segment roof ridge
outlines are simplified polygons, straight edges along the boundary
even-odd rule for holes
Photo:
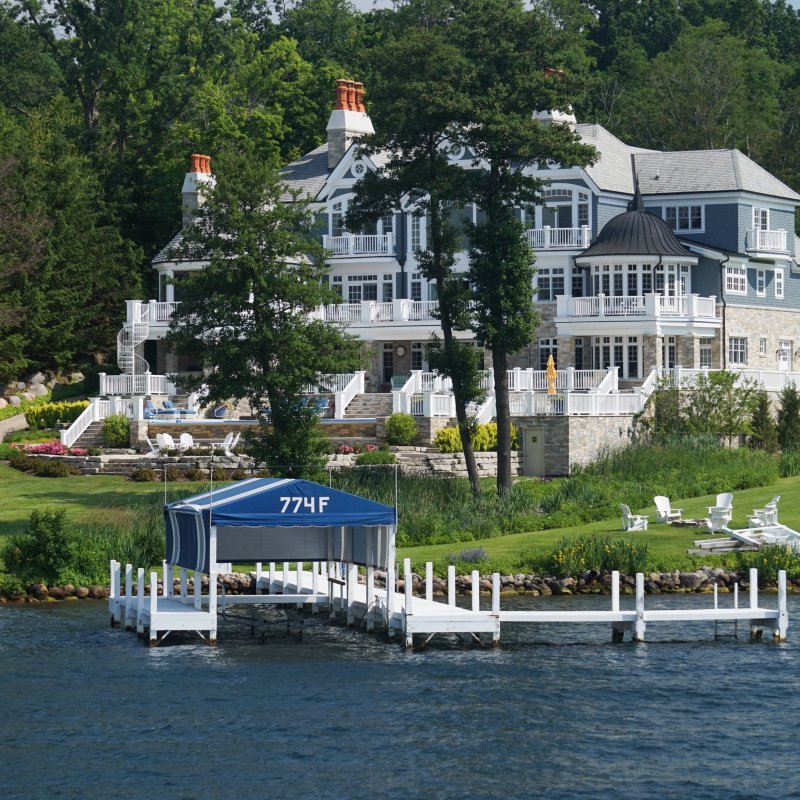
[[[731,149],[730,152],[731,161],[735,178],[735,182],[738,189],[741,191],[743,190],[743,185],[742,178],[738,163],[738,159],[736,158],[736,154],[740,152],[735,149]]]

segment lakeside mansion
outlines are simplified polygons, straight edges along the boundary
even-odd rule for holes
[[[554,163],[536,165],[530,173],[547,181],[540,207],[519,213],[536,256],[535,301],[542,319],[533,341],[513,358],[512,413],[523,431],[524,467],[529,474],[559,474],[627,434],[631,414],[639,410],[660,369],[737,369],[763,376],[766,387],[776,390],[800,358],[800,272],[794,222],[800,195],[737,150],[659,152],[628,146],[598,124],[578,124],[572,114],[557,111],[534,114],[543,125],[567,125],[600,153],[595,166],[568,169]],[[335,393],[335,417],[347,419],[349,406],[361,416],[385,416],[393,410],[408,410],[420,416],[424,436],[447,423],[454,414],[446,383],[428,371],[424,344],[437,329],[435,287],[420,274],[415,254],[426,246],[426,220],[408,206],[358,234],[345,230],[343,220],[357,183],[367,171],[382,168],[382,157],[361,155],[353,143],[373,130],[360,83],[339,80],[325,143],[284,168],[284,182],[311,201],[327,256],[329,283],[341,296],[341,303],[318,309],[322,319],[342,325],[371,345],[372,359],[364,375],[342,376]],[[180,231],[152,262],[160,280],[158,300],[127,302],[127,318],[118,340],[118,360],[124,376],[106,376],[101,394],[130,396],[170,393],[169,375],[198,367],[166,350],[161,341],[180,295],[180,276],[204,264],[173,259]],[[212,176],[209,156],[193,155],[183,186],[184,224],[188,224]],[[559,396],[547,398],[544,368],[551,354],[557,366]],[[473,168],[470,150],[451,146],[447,157],[466,169]],[[481,220],[480,209],[470,205],[450,212],[456,222]],[[482,421],[492,417],[491,379],[486,403],[476,411]],[[467,252],[459,253],[456,270],[467,272]],[[607,425],[610,414],[620,423]]]

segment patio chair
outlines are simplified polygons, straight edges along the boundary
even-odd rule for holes
[[[749,527],[762,527],[778,524],[778,514],[777,505],[781,496],[775,496],[762,508],[758,508],[754,509],[752,514],[749,518]]]
[[[220,405],[214,408],[213,413],[213,419],[224,419],[227,410],[225,406]]]
[[[164,449],[175,450],[179,449],[175,442],[170,434],[166,433],[162,434],[158,434],[158,436],[161,436],[164,444]]]
[[[721,531],[727,527],[732,518],[732,507],[733,497],[732,493],[727,492],[718,494],[716,500],[716,506],[708,507],[709,521],[709,526],[712,533]]]
[[[151,399],[146,399],[144,405],[143,414],[145,419],[155,419],[157,416],[157,410],[153,404]]]
[[[179,445],[181,450],[185,450],[190,449],[195,447],[192,435],[189,433],[185,432],[180,434],[180,443]]]
[[[622,515],[622,530],[647,530],[649,517],[646,515],[633,514],[627,504],[620,503],[620,507]]]
[[[682,515],[682,509],[672,509],[669,498],[665,496],[655,496],[654,501],[657,511],[656,523],[669,523],[675,520],[680,520]]]
[[[234,434],[230,432],[226,434],[225,439],[221,442],[212,442],[212,448],[218,449],[217,448],[221,449],[227,453],[231,449],[234,438]],[[237,442],[238,440],[238,434],[237,436]]]
[[[150,449],[149,455],[154,456],[158,455],[161,449],[159,445],[153,443],[149,436],[145,436],[145,439]],[[158,443],[158,435],[156,440]]]
[[[326,397],[320,397],[315,401],[314,406],[314,410],[316,414],[320,417],[324,417],[326,414],[330,405],[330,400]]]
[[[157,449],[160,451],[167,449],[167,445],[164,437],[165,435],[161,433],[156,434]]]
[[[156,414],[161,417],[169,417],[172,419],[178,419],[178,409],[174,405],[171,400],[165,399],[162,403],[162,408],[156,410]]]

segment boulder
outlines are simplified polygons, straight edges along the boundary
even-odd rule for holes
[[[70,384],[79,382],[84,380],[85,376],[82,372],[78,371],[71,373],[68,377],[68,381]]]
[[[49,595],[48,589],[46,585],[39,583],[40,584],[35,584],[29,588],[29,594],[38,600],[46,600]]]
[[[30,393],[37,397],[42,397],[47,395],[49,390],[44,384],[35,384],[32,388]]]
[[[97,585],[93,585],[89,587],[89,596],[93,599],[102,599],[107,598],[108,594],[108,589],[104,587]]]
[[[8,403],[6,399],[0,397],[0,409],[7,407]]]
[[[33,385],[39,385],[44,384],[46,380],[46,376],[41,372],[37,372],[27,378],[27,383]]]
[[[89,597],[89,589],[85,587],[77,587],[75,590],[75,596],[79,599],[85,599]]]
[[[686,573],[681,573],[680,578],[680,584],[681,588],[695,589],[708,581],[708,576],[700,570],[696,572]]]
[[[60,587],[53,587],[49,589],[49,595],[52,599],[57,600],[64,600],[67,595],[64,590]]]
[[[62,588],[66,596],[74,596],[76,592],[74,585],[70,583],[66,583]]]
[[[21,398],[28,401],[32,401],[36,399],[36,395],[32,392],[28,391],[23,391],[21,394]]]
[[[8,401],[11,406],[18,407],[21,405],[21,398],[17,395],[11,395],[8,399]]]

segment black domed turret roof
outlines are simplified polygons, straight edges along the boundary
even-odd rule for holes
[[[665,221],[655,215],[645,211],[641,195],[637,186],[630,210],[611,219],[603,228],[594,243],[580,254],[579,258],[598,256],[669,256],[692,257],[692,253],[681,244]]]

